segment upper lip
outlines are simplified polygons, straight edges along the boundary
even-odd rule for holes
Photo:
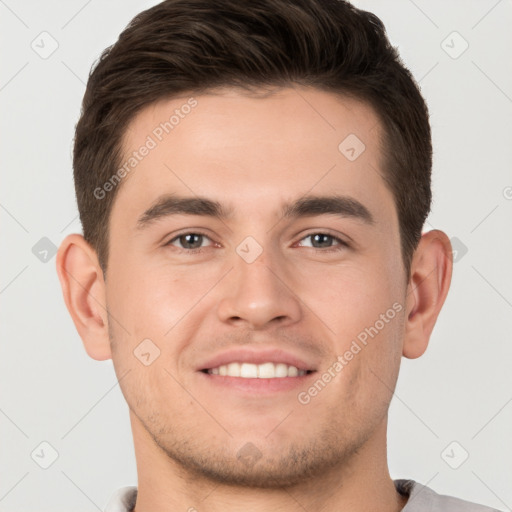
[[[268,362],[279,363],[283,363],[290,366],[294,366],[300,370],[305,370],[314,371],[315,367],[310,363],[305,362],[303,358],[281,349],[271,348],[250,348],[245,347],[241,348],[237,348],[222,352],[205,361],[198,366],[197,370],[204,370],[216,368],[234,362],[258,364],[262,364]]]

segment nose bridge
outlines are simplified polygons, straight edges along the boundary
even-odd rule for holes
[[[298,320],[301,314],[300,303],[294,295],[286,278],[286,261],[275,251],[270,248],[264,248],[249,236],[236,249],[233,259],[233,269],[230,273],[227,284],[219,305],[218,313],[221,320],[225,322],[246,323],[253,328],[261,328],[270,323],[292,323]]]

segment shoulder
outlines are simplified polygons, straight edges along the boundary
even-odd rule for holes
[[[130,512],[134,509],[137,495],[137,487],[131,486],[126,486],[118,489],[114,492],[109,500],[107,505],[104,510],[104,512]]]
[[[409,496],[408,502],[401,512],[499,512],[498,510],[450,496],[440,495],[430,488],[412,480],[395,480],[395,485],[399,493]]]

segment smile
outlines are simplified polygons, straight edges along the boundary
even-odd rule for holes
[[[307,370],[300,370],[295,366],[279,363],[267,362],[259,364],[232,362],[232,363],[209,369],[203,371],[209,374],[232,377],[237,377],[251,379],[265,379],[289,377],[299,377],[311,372]]]

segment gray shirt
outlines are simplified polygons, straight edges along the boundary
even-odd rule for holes
[[[450,496],[440,495],[428,487],[411,480],[394,480],[397,491],[401,494],[408,497],[408,502],[401,512],[499,512],[498,510],[469,502]],[[113,494],[104,511],[105,512],[132,512],[135,505],[137,493],[137,487],[132,486],[122,488],[118,490]]]

